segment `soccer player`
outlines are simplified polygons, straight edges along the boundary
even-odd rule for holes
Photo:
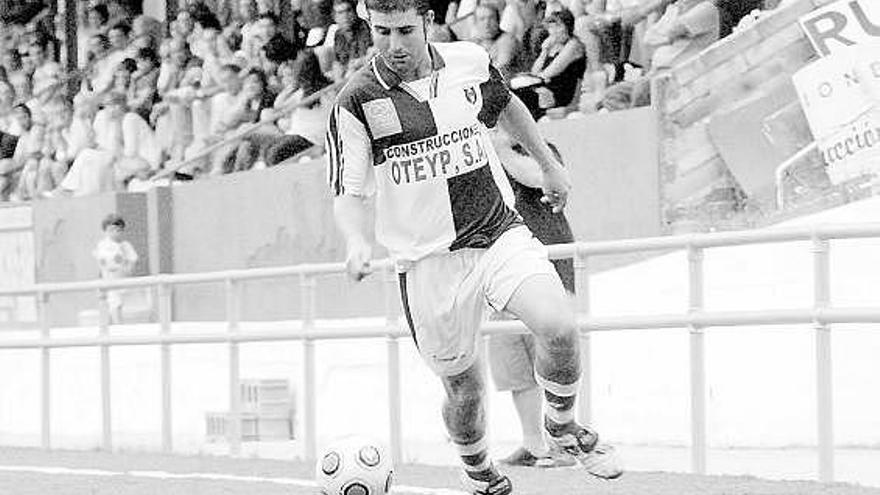
[[[371,231],[368,199],[375,198],[377,240],[388,249],[397,266],[404,314],[421,356],[442,381],[447,395],[442,418],[464,464],[465,480],[476,495],[506,495],[512,493],[511,480],[499,473],[488,456],[484,406],[484,384],[476,347],[478,331],[490,308],[515,314],[536,336],[536,380],[545,392],[544,425],[552,441],[579,459],[590,473],[605,479],[622,474],[612,450],[598,445],[597,432],[575,421],[574,403],[580,375],[578,332],[572,307],[542,244],[535,239],[513,207],[513,194],[486,130],[498,124],[520,142],[541,167],[544,199],[557,213],[564,208],[570,187],[569,177],[541,137],[525,105],[511,95],[498,71],[491,66],[487,53],[472,43],[428,43],[426,30],[434,19],[426,0],[366,0],[377,56],[355,74],[337,98],[328,125],[329,179],[333,190],[335,218],[347,244],[347,269],[356,281],[371,273]]]

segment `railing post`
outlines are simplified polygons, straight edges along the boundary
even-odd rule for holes
[[[580,331],[580,349],[582,373],[578,395],[578,419],[581,424],[590,424],[592,420],[592,387],[591,364],[591,337],[589,331]],[[573,265],[575,277],[575,290],[576,318],[590,316],[590,277],[588,259],[586,254],[576,252],[573,259]]]
[[[230,456],[239,456],[241,452],[242,433],[241,428],[242,424],[240,374],[240,359],[239,344],[235,338],[239,332],[239,328],[241,304],[241,284],[238,280],[226,279],[225,285],[227,328],[229,339],[229,368],[228,372],[229,392],[229,406],[228,439]]]
[[[384,283],[386,319],[386,325],[388,330],[387,343],[388,366],[387,370],[388,376],[389,424],[391,454],[393,463],[403,463],[402,444],[402,407],[400,361],[400,349],[399,340],[395,335],[398,326],[397,297],[397,285],[394,267],[383,271]]]
[[[171,345],[163,342],[160,346],[161,386],[161,403],[162,413],[161,420],[162,442],[162,452],[171,453],[173,449],[172,424],[172,382]],[[166,337],[170,334],[171,324],[171,288],[168,284],[160,283],[157,288],[158,316],[161,336]]]
[[[834,480],[834,444],[833,421],[832,345],[830,325],[818,320],[814,323],[816,348],[818,461],[819,480],[823,482],[830,482]],[[830,302],[830,245],[828,240],[816,236],[813,240],[814,268],[814,306],[818,310],[828,307]]]
[[[704,329],[692,324],[689,328],[690,334],[690,377],[691,399],[691,458],[692,471],[697,474],[705,474],[707,466],[707,434],[706,405],[705,350],[705,340]],[[704,253],[702,248],[689,246],[688,251],[689,279],[689,311],[693,313],[702,310],[704,306],[703,273],[703,263]]]
[[[47,450],[51,448],[51,359],[50,348],[45,346],[41,348],[41,444],[42,448]],[[39,320],[41,336],[44,342],[49,340],[51,336],[50,307],[50,294],[41,291],[38,295],[38,302]]]
[[[300,276],[301,295],[301,309],[303,313],[303,330],[306,336],[303,342],[304,390],[305,399],[304,404],[304,459],[308,462],[313,462],[317,457],[317,406],[315,350],[315,345],[312,333],[314,329],[316,310],[316,281],[311,276],[304,275]]]
[[[105,343],[100,344],[100,372],[101,392],[102,414],[102,449],[106,451],[112,451],[111,379],[110,372],[110,347]],[[105,338],[109,336],[109,322],[110,318],[109,309],[107,298],[107,290],[103,289],[99,289],[98,293],[99,321],[99,338]]]

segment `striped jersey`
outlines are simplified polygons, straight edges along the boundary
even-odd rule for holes
[[[487,248],[506,230],[523,222],[515,211],[513,192],[486,130],[494,126],[511,97],[504,81],[482,48],[469,42],[428,44],[434,71],[429,76],[413,82],[403,82],[378,55],[357,73],[339,94],[329,119],[327,139],[330,185],[335,195],[376,196],[376,237],[397,261],[415,261],[430,254],[464,248]]]

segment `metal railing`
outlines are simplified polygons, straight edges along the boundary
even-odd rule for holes
[[[819,480],[834,480],[834,446],[832,394],[831,324],[880,322],[880,307],[860,308],[830,308],[830,239],[880,238],[880,224],[857,225],[701,234],[551,246],[551,255],[556,258],[573,257],[576,269],[578,322],[582,333],[583,376],[579,404],[579,419],[588,423],[591,417],[590,340],[591,332],[636,329],[688,328],[690,332],[690,393],[692,468],[695,473],[706,473],[707,442],[705,352],[705,332],[711,327],[811,324],[815,330],[818,452]],[[40,334],[37,338],[0,339],[0,349],[40,349],[42,370],[42,447],[51,448],[50,411],[50,372],[52,348],[98,347],[101,351],[102,448],[112,450],[109,350],[116,345],[159,345],[161,358],[162,416],[161,420],[162,450],[172,451],[171,346],[201,343],[227,343],[229,356],[230,454],[237,455],[241,453],[239,370],[239,348],[242,343],[270,341],[303,341],[304,393],[304,450],[307,460],[316,456],[316,401],[315,342],[319,340],[362,338],[387,338],[390,442],[394,459],[402,459],[401,395],[399,341],[410,336],[399,322],[392,264],[384,259],[374,265],[384,280],[386,317],[376,324],[364,324],[354,328],[316,328],[316,286],[319,277],[344,272],[343,263],[305,264],[295,266],[189,274],[163,275],[108,281],[37,284],[33,286],[0,290],[0,296],[35,295],[38,299]],[[805,308],[751,311],[705,311],[704,304],[703,254],[705,249],[740,245],[810,240],[813,254],[813,306]],[[666,251],[686,248],[688,256],[689,304],[685,313],[613,317],[590,317],[589,260],[597,256],[639,252]],[[106,307],[100,310],[99,334],[94,337],[63,337],[50,335],[50,294],[95,290],[100,296],[108,290],[135,287],[156,287],[158,294],[158,333],[154,335],[110,335]],[[296,329],[241,331],[242,284],[248,281],[297,276],[301,289],[303,315]],[[203,334],[172,332],[171,289],[176,285],[223,281],[225,285],[227,331]],[[495,320],[484,325],[483,333],[524,332],[522,323]]]

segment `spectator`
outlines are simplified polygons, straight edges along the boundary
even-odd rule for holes
[[[240,0],[238,5],[239,21],[240,27],[239,31],[242,37],[241,44],[242,57],[246,60],[256,60],[259,55],[259,51],[256,47],[256,33],[255,26],[257,18],[256,4],[254,0]]]
[[[473,41],[482,46],[489,54],[490,60],[507,80],[517,71],[516,65],[517,39],[511,34],[500,31],[500,12],[495,4],[485,3],[480,5],[475,9],[474,37]]]
[[[149,121],[152,108],[158,97],[158,87],[159,65],[156,53],[150,48],[141,48],[138,52],[135,61],[136,67],[127,91],[127,106],[130,111],[139,115],[145,122]]]
[[[315,47],[321,45],[325,40],[329,27],[334,23],[333,14],[333,0],[302,0],[303,20],[303,27],[307,33],[305,47]]]
[[[113,26],[117,25],[120,23],[129,24],[133,17],[133,12],[129,3],[123,0],[107,0],[106,4],[109,15],[108,25]]]
[[[18,121],[14,114],[13,109],[16,101],[15,90],[9,81],[0,81],[0,132],[17,136],[22,132],[19,126]]]
[[[542,44],[540,54],[533,64],[530,73],[534,78],[532,83],[524,87],[518,87],[514,91],[524,102],[536,120],[543,116],[548,108],[569,105],[577,95],[578,86],[584,75],[586,64],[583,44],[574,34],[574,17],[569,10],[559,10],[550,14],[545,21],[549,36]]]
[[[34,125],[30,110],[25,104],[18,104],[13,108],[14,114],[23,133],[18,137],[13,157],[0,161],[0,201],[30,199],[32,191],[31,185],[35,191],[36,177],[44,132],[43,127]]]
[[[125,114],[125,95],[116,93],[109,93],[105,98],[105,107],[96,113],[91,127],[92,131],[89,140],[89,145],[77,155],[59,187],[61,193],[79,196],[114,190],[114,165],[123,152],[122,121]],[[83,105],[77,112],[79,118],[88,119],[91,115],[90,109],[95,105]]]
[[[273,98],[268,89],[267,77],[263,71],[255,67],[247,71],[242,84],[242,89],[232,110],[226,114],[220,124],[219,133],[220,138],[226,138],[236,131],[242,130],[243,126],[257,122],[263,111],[271,106]],[[254,139],[244,139],[233,145],[236,151],[227,155],[223,163],[222,171],[214,169],[214,173],[226,173],[244,171],[250,169],[257,159],[258,147],[254,145]]]
[[[111,51],[125,54],[126,59],[135,55],[129,50],[131,28],[128,24],[120,22],[111,27],[108,32],[108,39],[110,43],[110,47]]]
[[[86,18],[86,22],[80,25],[77,33],[78,45],[78,61],[87,61],[90,50],[90,41],[93,36],[100,34],[107,35],[109,15],[105,4],[96,4],[88,8]]]
[[[142,48],[150,48],[154,53],[158,51],[162,35],[162,26],[160,22],[153,18],[145,15],[141,15],[134,19],[132,26],[132,39],[131,44],[134,50],[139,50]]]
[[[326,78],[321,71],[319,61],[312,51],[303,51],[295,62],[289,74],[295,78],[287,87],[291,92],[279,95],[272,110],[265,113],[262,117],[262,121],[273,120],[283,115],[279,123],[285,135],[272,140],[266,148],[265,161],[268,166],[272,166],[296,156],[317,156],[323,153],[324,134],[335,94],[327,90],[318,97],[312,96],[331,85],[332,81]],[[316,99],[310,103],[304,105],[304,100],[311,97]]]
[[[16,102],[20,102],[27,101],[31,96],[31,77],[25,69],[21,54],[15,47],[9,47],[4,53],[3,65],[7,71],[7,79],[12,85],[17,97]]]
[[[113,87],[116,70],[125,58],[124,52],[116,51],[111,51],[108,37],[101,33],[92,37],[90,44],[90,51],[87,64],[83,72],[85,76],[82,91],[84,95],[101,97]]]
[[[55,189],[59,187],[71,164],[80,151],[89,145],[89,138],[90,126],[81,119],[73,119],[73,110],[70,104],[61,99],[56,99],[47,106],[49,118],[47,125],[39,171],[37,186],[37,195],[43,197],[52,196]]]
[[[268,75],[274,75],[279,63],[296,57],[298,49],[294,44],[283,37],[277,30],[277,18],[272,14],[264,14],[258,19],[255,29],[255,37],[259,53],[260,68]]]
[[[117,66],[114,72],[113,84],[111,91],[124,95],[127,95],[132,82],[133,75],[137,69],[137,64],[133,58],[126,58]]]
[[[122,239],[126,226],[124,219],[120,215],[111,214],[103,219],[101,226],[104,235],[98,242],[92,253],[98,264],[101,278],[107,280],[125,278],[131,276],[138,259],[138,255],[130,243]],[[123,299],[124,291],[119,289],[106,291],[106,302],[111,323],[118,324],[122,322]]]
[[[634,27],[631,23],[624,23],[621,14],[624,10],[638,7],[640,0],[592,0],[586,7],[585,14],[577,18],[575,30],[576,34],[584,43],[587,55],[588,69],[591,73],[604,70],[603,64],[612,64],[614,68],[614,74],[611,79],[614,83],[623,80],[624,72],[624,64],[628,61],[633,41]]]
[[[51,60],[47,57],[46,48],[46,44],[39,42],[35,42],[30,45],[29,50],[29,56],[35,68],[32,78],[33,90],[33,101],[28,103],[36,119],[42,122],[42,105],[48,101],[56,97],[63,88],[62,68],[58,63]]]
[[[644,46],[652,53],[649,71],[645,76],[632,81],[624,81],[608,88],[602,103],[603,108],[610,111],[634,107],[649,105],[651,101],[650,94],[650,82],[653,77],[696,55],[720,38],[720,17],[718,9],[711,0],[651,0],[645,5],[628,14],[626,22],[632,23],[664,8],[663,15],[651,26],[647,29],[643,41]]]
[[[372,38],[369,23],[357,16],[355,0],[334,0],[333,5],[334,20],[337,26],[333,39],[334,59],[332,73],[335,80],[347,79],[351,74],[365,64],[368,59],[372,54]]]

